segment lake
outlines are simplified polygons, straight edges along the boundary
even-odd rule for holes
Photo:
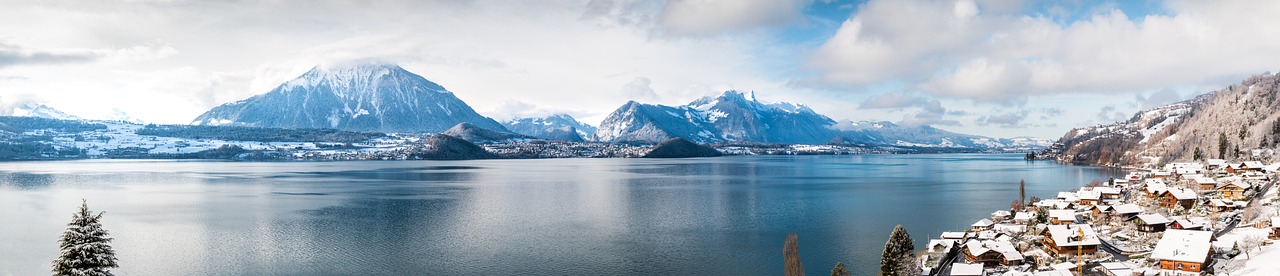
[[[825,275],[837,261],[845,262],[857,276],[877,273],[881,250],[894,224],[905,225],[919,250],[943,231],[958,231],[1018,198],[1018,180],[1026,179],[1028,194],[1047,198],[1098,179],[1121,176],[1120,172],[1099,168],[1023,161],[1020,154],[946,154],[938,155],[750,156],[666,160],[612,159],[489,160],[473,161],[249,162],[110,160],[31,162],[0,162],[0,275],[47,275],[58,252],[57,240],[83,198],[93,211],[105,211],[103,225],[110,233],[122,267],[113,270],[120,275],[474,275],[486,274],[555,275],[781,275],[783,244],[788,233],[798,233],[800,255],[808,274]]]

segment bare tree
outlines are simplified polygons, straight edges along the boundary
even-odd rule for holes
[[[784,261],[784,275],[789,276],[803,276],[804,274],[803,268],[798,251],[798,237],[796,233],[792,233],[788,235],[783,249]]]
[[[1250,252],[1251,251],[1261,246],[1264,240],[1261,236],[1257,235],[1249,235],[1240,239],[1239,244],[1242,250],[1246,253],[1246,257],[1251,259]]]

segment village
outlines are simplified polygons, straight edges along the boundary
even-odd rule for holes
[[[1257,161],[1233,161],[1211,159],[1203,163],[1171,163],[1155,169],[1135,169],[1122,178],[1090,182],[1080,189],[1058,193],[1055,198],[1016,199],[1009,210],[997,210],[988,218],[982,218],[963,231],[943,232],[938,238],[929,240],[919,255],[923,275],[960,275],[971,276],[994,275],[1020,276],[1099,275],[1275,275],[1280,269],[1280,246],[1271,244],[1280,237],[1280,209],[1276,205],[1280,199],[1273,188],[1280,163],[1268,165]]]

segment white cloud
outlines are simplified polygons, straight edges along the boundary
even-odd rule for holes
[[[871,1],[845,22],[835,34],[809,58],[808,65],[819,73],[819,79],[830,83],[864,85],[894,81],[905,82],[916,89],[938,96],[994,103],[1021,104],[1029,96],[1063,93],[1134,93],[1174,87],[1219,85],[1274,68],[1280,56],[1280,31],[1280,17],[1273,16],[1280,6],[1278,1],[1175,1],[1164,3],[1169,15],[1150,15],[1133,19],[1113,6],[1098,6],[1092,17],[1064,24],[1042,15],[1011,14],[1007,11],[1016,5],[983,1],[970,6],[968,1],[906,1]]]
[[[620,92],[622,97],[639,101],[649,101],[647,102],[657,101],[659,97],[650,86],[652,80],[642,77],[636,77],[621,88]]]
[[[663,11],[660,20],[663,26],[674,33],[700,35],[715,34],[721,32],[779,25],[793,22],[801,19],[803,8],[812,0],[669,0]]]

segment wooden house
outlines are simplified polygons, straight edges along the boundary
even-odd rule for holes
[[[1084,224],[1076,225],[1050,225],[1041,233],[1044,237],[1042,240],[1043,246],[1056,254],[1088,254],[1096,252],[1101,243],[1091,226]]]
[[[1245,191],[1251,187],[1251,185],[1243,181],[1238,181],[1234,182],[1228,182],[1218,186],[1216,188],[1221,194],[1224,198],[1232,200],[1239,200],[1244,199],[1245,195]]]
[[[1177,206],[1181,206],[1186,209],[1193,207],[1198,196],[1196,192],[1188,189],[1170,188],[1161,194],[1161,207],[1174,208]]]
[[[1077,218],[1076,214],[1074,210],[1048,210],[1049,223],[1057,225],[1068,225],[1076,223]]]
[[[986,265],[993,265],[997,264],[1004,265],[1019,265],[1023,262],[1024,258],[1014,245],[1007,241],[985,240],[987,241],[971,240],[965,244],[962,251],[967,261],[971,263],[982,263]]]
[[[1138,226],[1138,230],[1144,232],[1164,232],[1171,221],[1163,216],[1158,214],[1143,214],[1138,216],[1133,222]]]
[[[1162,238],[1157,244],[1149,257],[1159,262],[1159,268],[1165,270],[1173,270],[1197,273],[1203,270],[1204,265],[1208,263],[1213,252],[1210,242],[1213,233],[1209,231],[1201,231],[1172,229],[1165,232]]]

